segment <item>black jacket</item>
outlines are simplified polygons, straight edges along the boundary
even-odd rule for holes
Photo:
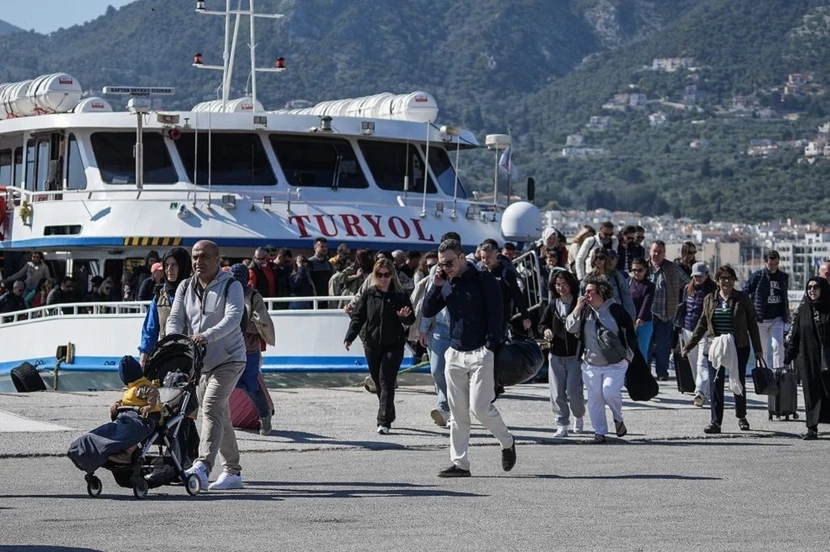
[[[404,307],[408,307],[412,312],[412,305],[409,297],[406,293],[383,292],[376,286],[372,286],[360,297],[348,328],[345,340],[350,343],[360,334],[365,347],[380,347],[384,348],[396,346],[403,347],[406,340],[406,334],[403,324],[412,325],[416,319],[413,311],[405,320],[398,317],[397,312]]]
[[[556,308],[556,299],[550,301],[542,315],[541,319],[538,325],[539,332],[544,335],[545,330],[550,329],[553,334],[553,338],[551,342],[551,353],[556,356],[561,357],[571,357],[576,356],[579,345],[579,338],[573,334],[566,331],[565,324],[565,320],[558,315]],[[568,314],[573,311],[577,298],[573,297],[568,309]]]
[[[527,301],[518,283],[518,277],[515,269],[510,261],[506,259],[500,259],[499,264],[490,272],[500,284],[503,307],[504,307],[502,326],[505,333],[514,311],[518,311],[521,315],[522,319],[529,319],[529,314],[527,308]]]
[[[23,296],[15,294],[12,290],[9,290],[0,297],[0,312],[7,313],[15,312],[27,309]]]
[[[484,346],[494,352],[505,336],[502,332],[503,310],[500,287],[493,275],[486,271],[478,271],[473,263],[468,261],[466,271],[459,277],[455,277],[441,287],[433,286],[426,296],[423,303],[423,316],[429,318],[436,316],[443,308],[447,307],[450,320],[450,346],[457,351],[473,351]]]

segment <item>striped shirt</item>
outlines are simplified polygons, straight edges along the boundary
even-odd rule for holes
[[[718,303],[713,312],[713,317],[712,324],[716,335],[734,334],[734,326],[732,318],[732,311],[730,302],[727,299],[726,301],[718,294],[717,299]]]

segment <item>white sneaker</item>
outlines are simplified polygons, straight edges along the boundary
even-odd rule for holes
[[[433,408],[430,413],[431,418],[435,424],[440,427],[445,428],[447,425],[450,414],[438,408]]]
[[[212,491],[219,490],[224,490],[239,489],[243,488],[243,483],[241,474],[232,474],[223,471],[217,479],[216,481],[209,485],[208,489]]]
[[[385,426],[379,425],[377,428],[377,432],[378,434],[387,435],[390,433],[390,428]]]
[[[579,418],[575,418],[574,427],[574,433],[578,434],[583,432],[584,426],[584,421],[582,417],[577,417]]]
[[[554,433],[553,437],[556,438],[564,438],[568,436],[568,428],[565,426],[559,426],[556,432]]]
[[[208,471],[206,465],[202,462],[197,460],[193,465],[184,472],[187,477],[193,474],[197,475],[202,490],[208,489],[209,483],[208,475]]]

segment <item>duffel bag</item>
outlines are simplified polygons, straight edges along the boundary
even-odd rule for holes
[[[526,338],[516,337],[504,343],[495,354],[494,366],[496,383],[504,387],[510,386],[525,382],[535,376],[544,363],[544,354],[541,348],[533,338]]]

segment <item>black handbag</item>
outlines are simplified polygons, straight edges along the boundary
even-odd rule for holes
[[[756,394],[763,395],[777,395],[778,389],[777,379],[773,371],[768,367],[763,359],[756,358],[755,368],[752,373],[753,382]]]

